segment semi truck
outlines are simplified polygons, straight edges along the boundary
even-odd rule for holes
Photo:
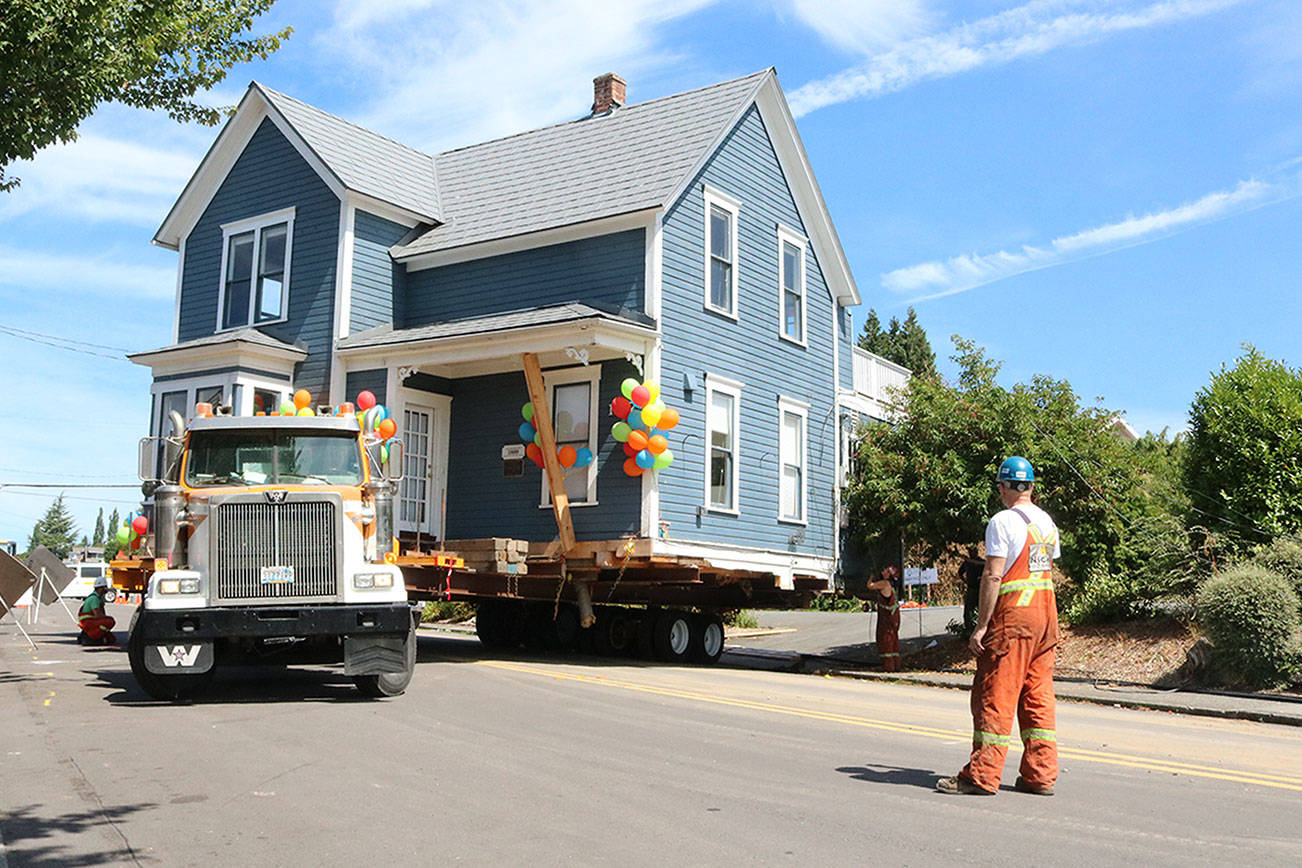
[[[401,476],[388,473],[391,466],[401,467],[401,442],[383,441],[350,411],[334,415],[324,406],[315,414],[236,417],[202,407],[191,421],[171,413],[169,435],[141,440],[141,476],[146,497],[152,500],[151,528],[139,557],[113,562],[113,585],[144,594],[131,622],[128,655],[133,677],[150,696],[162,700],[179,700],[202,690],[219,666],[230,664],[341,664],[366,697],[401,695],[411,681],[415,660],[415,617],[395,555],[393,488]]]

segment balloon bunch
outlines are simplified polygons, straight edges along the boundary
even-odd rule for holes
[[[532,402],[522,405],[521,412],[524,422],[518,427],[518,435],[526,445],[526,454],[540,469],[545,466],[541,443],[541,436],[533,423],[534,409]],[[587,447],[576,448],[568,444],[557,449],[557,458],[562,467],[568,470],[572,468],[584,468],[594,460],[593,452]]]
[[[652,380],[640,383],[634,378],[626,378],[621,385],[622,397],[613,398],[610,407],[611,414],[620,419],[612,427],[612,436],[622,444],[627,457],[622,468],[628,476],[636,477],[648,470],[659,470],[671,466],[674,460],[673,452],[668,449],[668,439],[661,432],[671,430],[679,423],[679,412],[659,401],[660,385]]]
[[[358,420],[366,434],[374,436],[385,442],[395,435],[397,429],[396,422],[389,414],[387,408],[377,402],[375,395],[370,390],[364,390],[357,395],[356,403]],[[389,448],[387,442],[380,445],[380,457],[382,462],[388,462]]]
[[[149,528],[149,521],[142,513],[134,513],[120,526],[116,530],[115,540],[120,550],[130,547],[132,551],[140,548]]]

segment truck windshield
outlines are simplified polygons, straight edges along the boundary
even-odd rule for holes
[[[362,483],[361,458],[356,436],[343,431],[337,434],[321,432],[299,433],[236,430],[232,431],[195,431],[190,435],[186,482],[190,486],[289,484],[332,484],[357,485]]]

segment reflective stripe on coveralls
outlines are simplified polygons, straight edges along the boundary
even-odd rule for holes
[[[989,623],[971,694],[974,729],[972,757],[959,775],[991,793],[999,788],[1008,747],[1013,743],[1012,724],[1016,716],[1025,746],[1020,771],[1025,784],[1037,790],[1052,787],[1058,774],[1052,677],[1055,651],[1058,640],[1056,600],[1049,576],[1055,539],[1053,534],[1043,535],[1020,510],[1016,510],[1028,526],[1026,545],[1003,577],[993,617]]]

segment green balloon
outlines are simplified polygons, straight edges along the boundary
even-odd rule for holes
[[[295,415],[297,412],[297,407],[292,401],[284,401],[280,404],[279,411],[282,415]]]
[[[631,427],[626,423],[621,421],[614,424],[611,430],[612,436],[619,442],[626,442],[631,432]]]
[[[131,529],[128,525],[124,524],[117,529],[116,535],[116,539],[119,545],[126,546],[130,541]]]
[[[536,432],[533,438],[533,442],[541,448],[542,447],[541,432]]]
[[[534,408],[532,402],[529,402],[524,404],[521,411],[524,420],[532,422],[534,414]]]
[[[666,449],[655,457],[655,461],[653,465],[653,469],[658,470],[666,468],[673,464],[674,458],[672,450]]]
[[[624,397],[631,400],[632,391],[640,385],[636,379],[632,378],[626,378],[621,385],[621,391]]]

